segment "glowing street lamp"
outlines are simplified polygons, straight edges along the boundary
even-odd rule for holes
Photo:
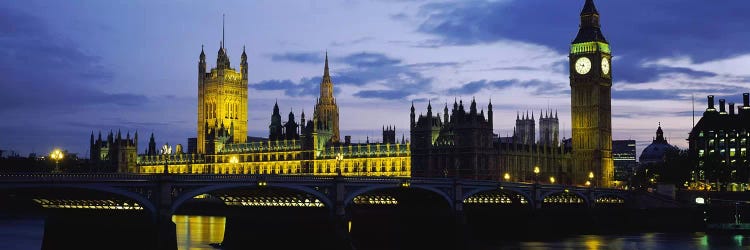
[[[555,178],[556,177],[552,176],[550,178],[550,183],[553,184],[555,183]]]
[[[540,168],[537,166],[535,166],[533,170],[533,171],[535,175],[535,182],[538,182],[538,177],[540,173]]]
[[[510,180],[510,175],[509,173],[505,173],[503,179],[504,177],[504,179],[506,182]]]
[[[590,171],[588,175],[589,181],[586,182],[588,183],[587,186],[593,184],[594,175],[593,171]]]
[[[591,186],[591,181],[586,181],[585,184],[587,186]]]
[[[61,172],[59,168],[59,161],[64,158],[64,156],[63,152],[59,149],[54,149],[50,154],[50,158],[54,160],[55,162],[55,167],[54,172],[58,173]]]
[[[232,164],[231,168],[236,168],[236,166],[239,161],[237,156],[232,156],[229,161],[230,164]],[[239,170],[237,169],[235,169],[234,173],[239,173]]]
[[[165,143],[162,148],[162,154],[164,159],[164,163],[163,174],[169,174],[168,164],[168,160],[169,156],[172,152],[172,148],[167,144],[169,143]]]
[[[335,158],[337,162],[337,172],[338,176],[340,176],[342,175],[341,166],[341,162],[344,158],[343,154],[339,153],[337,153],[335,157]]]

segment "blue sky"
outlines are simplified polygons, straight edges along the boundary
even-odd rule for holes
[[[45,153],[57,146],[85,156],[91,131],[139,131],[141,139],[139,150],[143,152],[149,133],[155,133],[158,143],[186,143],[186,138],[195,136],[197,89],[197,60],[203,44],[210,66],[214,66],[221,35],[221,16],[226,13],[226,44],[233,67],[238,67],[242,46],[246,46],[249,64],[249,135],[266,137],[273,104],[277,98],[282,111],[311,114],[323,68],[323,56],[327,49],[340,113],[342,134],[364,141],[367,136],[379,139],[382,125],[396,125],[397,134],[408,134],[409,105],[413,100],[418,111],[426,112],[427,99],[439,107],[457,98],[469,101],[474,97],[483,108],[491,97],[494,108],[495,133],[504,136],[512,131],[516,111],[532,110],[537,114],[546,108],[558,109],[563,136],[570,136],[570,118],[567,50],[577,31],[582,0],[406,1],[387,0],[279,1],[5,1],[0,4],[0,117],[0,149]],[[734,0],[717,2],[673,0],[597,0],[604,32],[613,49],[613,138],[638,140],[639,151],[649,143],[660,121],[670,142],[684,148],[691,123],[691,96],[695,95],[697,115],[705,109],[705,95],[712,94],[739,104],[742,92],[749,92],[750,46],[749,1]]]

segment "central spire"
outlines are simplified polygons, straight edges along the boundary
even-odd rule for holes
[[[324,73],[324,77],[329,77],[329,73],[328,58],[327,51],[325,52],[325,56]]]
[[[225,14],[223,14],[222,17],[222,37],[221,48],[224,48],[225,38]]]

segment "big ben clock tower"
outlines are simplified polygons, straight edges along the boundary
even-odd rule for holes
[[[572,178],[573,184],[580,185],[590,181],[593,186],[606,187],[612,186],[614,168],[612,156],[611,115],[611,88],[612,84],[611,71],[611,53],[610,48],[600,29],[599,14],[592,0],[586,0],[580,16],[580,27],[577,35],[572,43],[569,56],[571,96],[573,160]]]

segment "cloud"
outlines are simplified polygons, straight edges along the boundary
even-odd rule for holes
[[[337,61],[349,66],[340,70],[332,66],[333,82],[344,86],[351,85],[366,88],[376,85],[378,89],[369,89],[361,90],[354,95],[361,98],[369,98],[389,100],[402,99],[414,94],[423,93],[430,91],[433,79],[423,75],[419,70],[429,67],[438,67],[448,65],[442,62],[417,64],[404,64],[401,59],[392,58],[383,53],[367,52],[360,52],[347,55]]]
[[[370,52],[358,52],[339,57],[331,57],[329,65],[332,79],[337,93],[342,93],[339,89],[348,86],[355,86],[361,89],[353,94],[360,98],[382,99],[386,100],[403,99],[415,93],[422,93],[429,89],[432,79],[423,76],[420,70],[430,68],[450,66],[456,65],[456,63],[442,62],[411,64],[404,64],[402,60],[390,57],[382,53]],[[282,90],[284,94],[291,97],[310,96],[317,96],[319,92],[319,86],[322,76],[312,76],[303,78],[297,81],[286,79],[271,79],[249,84],[250,88],[258,90]],[[300,56],[290,53],[286,53],[285,59],[293,59],[304,62],[308,56]]]
[[[569,90],[561,88],[562,84],[558,84],[550,82],[535,80],[523,81],[515,79],[507,80],[483,80],[469,82],[458,87],[446,89],[446,93],[452,94],[467,95],[475,94],[480,92],[483,90],[500,90],[514,87],[532,89],[532,93],[539,95],[545,95],[552,94],[556,95],[568,93]]]
[[[309,78],[303,78],[296,82],[287,79],[285,80],[266,80],[255,83],[249,84],[248,87],[253,89],[260,90],[280,90],[284,91],[285,95],[292,97],[310,96],[314,96],[318,95],[319,91],[319,85],[321,81],[322,77],[313,77]]]
[[[127,93],[110,93],[100,90],[99,87],[111,81],[115,73],[100,63],[100,58],[86,53],[76,45],[63,37],[58,37],[48,30],[48,26],[37,18],[19,10],[0,7],[0,56],[0,74],[4,76],[3,89],[0,93],[0,111],[9,112],[13,110],[37,110],[40,116],[45,116],[45,112],[70,112],[92,105],[105,105],[125,107],[139,106],[150,101],[145,95]]]
[[[750,40],[750,33],[744,26],[750,22],[750,17],[740,11],[750,9],[750,1],[726,1],[711,5],[697,1],[664,0],[656,2],[647,0],[627,1],[598,1],[597,7],[601,15],[602,31],[612,45],[613,53],[617,59],[613,64],[613,74],[618,82],[639,83],[651,81],[675,74],[682,74],[692,78],[713,77],[714,73],[675,67],[647,67],[652,60],[667,57],[684,56],[694,59],[697,63],[750,53],[750,47],[737,42]],[[571,42],[577,31],[582,1],[508,0],[504,1],[455,1],[425,4],[420,7],[419,15],[425,20],[416,28],[418,32],[434,35],[424,46],[431,47],[483,44],[509,40],[544,45],[562,53],[567,53]]]
[[[354,96],[364,98],[375,98],[387,100],[393,100],[404,99],[410,94],[403,91],[397,90],[364,90],[358,92],[354,94]]]
[[[271,60],[275,62],[279,62],[283,61],[290,62],[302,63],[319,64],[325,60],[322,54],[318,52],[285,52],[287,53],[275,54],[271,54]]]

